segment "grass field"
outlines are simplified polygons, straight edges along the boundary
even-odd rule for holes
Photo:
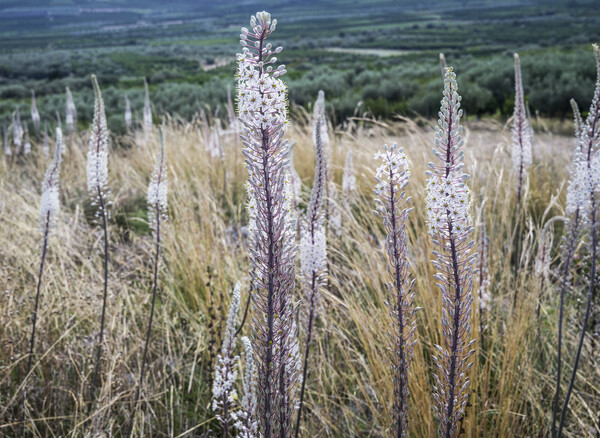
[[[128,415],[140,361],[143,332],[149,303],[151,239],[148,233],[144,196],[157,137],[147,144],[139,134],[114,139],[110,162],[110,184],[114,198],[110,235],[110,269],[107,341],[99,403],[89,415],[86,410],[86,391],[91,371],[91,354],[100,303],[100,237],[90,220],[85,182],[84,134],[69,138],[61,184],[62,213],[51,241],[39,319],[39,343],[29,386],[28,423],[35,436],[82,436],[88,433],[118,436]],[[385,264],[381,224],[373,212],[374,152],[395,140],[405,148],[414,165],[408,190],[413,208],[408,224],[411,272],[416,279],[415,302],[424,309],[417,314],[417,345],[411,372],[411,436],[433,436],[436,426],[431,407],[433,344],[439,343],[440,298],[429,261],[433,247],[424,230],[424,169],[433,140],[432,127],[405,120],[386,123],[355,121],[335,130],[331,147],[334,180],[338,189],[346,150],[354,151],[358,187],[354,203],[334,201],[332,208],[342,213],[341,229],[330,234],[330,273],[317,323],[302,436],[386,436],[390,418],[391,379],[385,343],[389,318],[385,305]],[[472,315],[473,336],[478,339],[469,406],[461,428],[465,437],[547,436],[555,370],[557,310],[556,279],[564,212],[565,166],[573,146],[572,138],[549,134],[538,124],[534,145],[535,159],[525,197],[522,266],[515,277],[511,260],[515,197],[508,154],[509,132],[497,124],[482,122],[467,125],[466,170],[471,174],[477,231],[485,211],[489,240],[490,307]],[[212,363],[233,283],[242,280],[244,303],[248,292],[248,256],[242,229],[246,222],[244,176],[239,139],[223,130],[224,164],[207,156],[200,123],[170,121],[165,129],[170,181],[170,221],[167,228],[158,307],[152,337],[149,366],[135,431],[143,436],[203,436],[218,433],[219,427],[209,407]],[[0,162],[1,223],[0,270],[4,293],[0,297],[0,432],[7,437],[18,434],[26,344],[40,242],[37,220],[40,180],[46,161],[35,146],[33,156]],[[587,338],[565,436],[592,436],[600,406],[599,368],[596,335]],[[303,199],[307,200],[312,179],[314,156],[307,121],[299,118],[286,136],[297,142],[294,162],[303,182]],[[579,278],[586,270],[579,260],[573,289],[568,296],[565,352],[569,364],[578,326],[575,317],[580,311]],[[550,277],[542,290],[533,267],[546,229],[553,237]],[[516,307],[512,306],[513,290],[520,290]]]

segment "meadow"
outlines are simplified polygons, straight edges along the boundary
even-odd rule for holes
[[[110,102],[124,93],[101,74],[76,92],[77,121],[66,118],[63,141],[53,122],[47,136],[31,134],[27,144],[6,135],[0,170],[0,436],[67,437],[190,437],[271,435],[313,437],[461,436],[468,437],[600,436],[600,370],[597,283],[597,207],[600,124],[600,81],[585,80],[573,85],[582,111],[569,105],[562,118],[528,115],[529,71],[523,54],[523,85],[518,57],[501,65],[511,89],[502,110],[511,119],[468,117],[471,95],[462,95],[461,70],[478,71],[468,60],[454,70],[433,62],[419,66],[430,78],[432,114],[439,112],[439,121],[394,110],[384,119],[354,102],[347,115],[330,102],[327,81],[310,73],[300,79],[311,83],[305,102],[288,102],[282,81],[294,81],[294,61],[285,68],[261,63],[277,51],[266,46],[238,57],[237,91],[231,78],[211,83],[219,104],[206,101],[186,115],[153,105],[156,87],[132,100],[142,113],[129,124]],[[552,427],[558,356],[562,353],[558,414],[568,393],[558,435]],[[254,46],[246,42],[275,25],[261,14],[259,25],[241,31],[242,48]],[[437,207],[437,181],[450,185],[456,205]],[[600,76],[600,51],[584,47],[593,77]],[[255,86],[254,66],[274,92]],[[264,103],[249,104],[259,89]],[[51,117],[42,98],[42,121]],[[393,68],[377,75],[393,80]],[[562,328],[560,354],[557,345],[558,327]],[[266,389],[276,375],[278,389]]]

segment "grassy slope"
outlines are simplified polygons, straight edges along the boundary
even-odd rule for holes
[[[386,275],[381,221],[372,213],[373,153],[384,144],[397,141],[406,149],[414,165],[408,193],[415,208],[409,219],[410,258],[417,305],[424,308],[417,316],[418,341],[411,373],[411,436],[432,437],[436,427],[431,404],[433,345],[440,342],[440,295],[436,287],[431,259],[432,243],[425,230],[423,208],[424,172],[433,140],[432,127],[420,128],[408,120],[384,125],[356,122],[336,131],[331,148],[334,180],[339,184],[346,150],[353,149],[359,190],[353,205],[335,203],[344,219],[340,236],[330,233],[330,284],[319,316],[308,384],[304,436],[386,436],[390,418],[391,377],[386,350],[389,319],[384,303]],[[87,430],[117,433],[129,413],[131,397],[140,364],[143,331],[149,302],[151,240],[145,229],[144,197],[157,139],[145,145],[141,136],[117,139],[132,148],[112,148],[110,163],[110,180],[115,206],[111,225],[110,304],[101,402],[90,419],[83,411],[90,373],[91,337],[97,332],[101,274],[98,237],[86,215],[84,134],[69,141],[61,184],[62,211],[51,245],[44,282],[35,368],[29,391],[32,408],[26,418],[35,422],[35,436],[77,436]],[[534,142],[535,157],[527,198],[524,256],[525,268],[516,276],[512,272],[509,240],[513,230],[514,192],[510,175],[509,132],[496,125],[478,124],[467,129],[466,170],[471,176],[477,231],[484,206],[490,240],[489,269],[493,302],[490,312],[472,314],[472,336],[478,339],[469,408],[462,426],[466,437],[547,436],[555,365],[556,293],[553,275],[546,290],[539,291],[539,280],[531,273],[543,225],[556,232],[552,267],[556,268],[561,220],[551,223],[551,217],[562,214],[565,161],[570,159],[571,139],[539,133]],[[161,287],[142,410],[136,426],[143,436],[175,436],[189,430],[191,437],[218,427],[210,410],[210,313],[218,334],[234,281],[244,281],[243,300],[247,297],[248,256],[240,231],[245,222],[245,171],[238,138],[224,131],[226,182],[220,161],[208,158],[201,124],[168,124],[166,134],[170,176],[170,222],[167,227]],[[6,293],[0,294],[0,436],[16,432],[20,412],[20,392],[39,249],[37,218],[40,182],[46,162],[35,146],[32,156],[11,161],[0,159],[0,285]],[[589,336],[568,419],[567,437],[585,436],[596,419],[600,397],[600,369]],[[304,183],[303,198],[308,199],[314,160],[309,127],[299,119],[286,136],[296,141],[295,163]],[[571,351],[578,325],[568,322],[566,352]],[[577,287],[567,308],[571,318],[578,314]],[[510,311],[514,287],[521,290],[516,312]],[[538,295],[542,297],[541,321],[534,319]]]

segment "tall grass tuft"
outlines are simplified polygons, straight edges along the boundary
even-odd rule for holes
[[[587,234],[588,248],[590,259],[589,283],[584,314],[581,327],[571,375],[562,408],[558,427],[557,436],[561,438],[569,402],[574,386],[590,314],[597,281],[596,274],[599,247],[598,236],[598,192],[600,188],[600,152],[598,148],[600,141],[600,49],[596,43],[593,47],[596,59],[597,79],[592,101],[585,125],[581,125],[576,121],[576,131],[579,135],[577,148],[569,188],[568,211],[581,217],[582,231]],[[559,394],[560,376],[558,374],[553,419],[553,427],[555,422],[556,412],[556,405]],[[561,341],[561,329],[559,325],[559,344]],[[563,291],[561,289],[561,312]]]
[[[300,264],[303,281],[302,285],[308,308],[308,313],[305,330],[306,336],[304,347],[304,356],[302,368],[302,377],[298,410],[294,435],[298,438],[308,370],[308,363],[310,348],[317,311],[319,305],[321,289],[325,283],[327,255],[327,242],[324,221],[323,207],[327,180],[327,162],[322,135],[322,126],[327,123],[324,110],[324,100],[319,96],[315,104],[313,118],[313,138],[316,159],[314,180],[306,215],[303,219],[301,228],[300,253]]]
[[[295,219],[293,213],[293,197],[288,176],[289,158],[287,141],[281,141],[287,124],[287,87],[279,77],[285,73],[285,66],[273,67],[277,60],[274,55],[282,51],[281,47],[274,49],[266,40],[276,28],[276,23],[267,12],[259,12],[250,19],[250,29],[242,27],[240,37],[243,53],[238,54],[237,92],[238,116],[243,128],[242,138],[248,173],[249,207],[251,222],[249,228],[253,234],[251,251],[253,282],[256,292],[254,296],[253,347],[257,358],[258,380],[258,411],[260,431],[265,438],[287,435],[289,428],[297,377],[290,360],[293,344],[293,308],[291,301],[295,275]]]
[[[55,224],[58,213],[60,209],[59,188],[60,170],[64,148],[61,129],[56,129],[56,143],[54,157],[45,174],[42,185],[42,192],[40,204],[39,225],[42,235],[42,247],[35,301],[31,321],[32,326],[26,372],[23,384],[25,385],[24,394],[23,419],[23,433],[26,430],[24,422],[27,409],[27,389],[26,382],[31,371],[35,341],[36,326],[41,290],[42,279],[50,235]]]
[[[108,271],[109,249],[108,223],[109,215],[108,208],[110,204],[110,192],[108,186],[108,142],[109,138],[103,98],[95,74],[91,76],[95,97],[93,122],[90,134],[87,158],[87,180],[88,190],[92,205],[96,208],[95,217],[100,222],[103,229],[104,244],[103,265],[103,296],[98,344],[90,392],[90,402],[89,409],[91,409],[95,399],[95,393],[98,383],[104,336],[105,317],[108,292]]]
[[[409,267],[406,228],[406,220],[411,209],[406,207],[411,198],[406,198],[404,190],[410,177],[409,161],[402,149],[395,144],[388,148],[386,144],[383,152],[378,152],[374,157],[382,162],[376,172],[377,183],[374,191],[377,196],[378,206],[376,213],[383,218],[386,234],[386,244],[390,281],[386,284],[389,294],[387,303],[392,321],[389,343],[393,376],[393,422],[392,426],[393,436],[400,438],[408,435],[409,390],[408,379],[409,368],[413,357],[414,346],[416,342],[414,334],[416,329],[415,315],[416,309],[413,304],[414,296],[412,289],[414,282],[409,275]]]
[[[139,395],[143,384],[149,344],[156,300],[158,289],[158,278],[161,244],[161,228],[168,219],[168,210],[167,193],[168,189],[167,170],[167,166],[164,135],[162,129],[159,129],[159,151],[156,160],[147,192],[148,214],[150,228],[153,236],[155,248],[153,272],[152,295],[151,306],[146,333],[139,381],[135,393],[131,418],[131,424],[129,430],[128,436],[130,436],[133,428],[133,424],[139,400]]]
[[[436,131],[436,146],[432,151],[439,160],[438,164],[430,163],[426,185],[426,209],[429,231],[440,251],[434,251],[437,260],[432,262],[438,271],[435,276],[442,295],[442,330],[444,345],[436,345],[437,355],[433,356],[439,372],[435,374],[434,397],[434,411],[440,422],[438,435],[448,438],[457,436],[459,422],[463,416],[469,395],[469,378],[467,373],[472,364],[468,362],[475,350],[470,349],[476,340],[470,340],[470,319],[472,311],[472,294],[475,254],[470,253],[475,243],[468,240],[472,231],[471,204],[471,192],[466,183],[468,175],[462,173],[464,153],[461,149],[464,143],[462,136],[460,97],[457,92],[456,76],[451,67],[447,67],[444,83],[444,94],[441,104],[440,117]]]

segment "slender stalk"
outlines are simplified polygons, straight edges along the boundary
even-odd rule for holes
[[[310,297],[308,325],[307,330],[307,336],[305,346],[305,352],[303,362],[302,380],[299,401],[298,411],[294,434],[295,438],[298,438],[299,433],[305,388],[308,370],[308,360],[314,320],[315,307],[314,304],[316,279],[316,273],[313,271],[312,280],[312,292]]]
[[[559,306],[559,314],[557,342],[557,370],[555,394],[553,404],[552,427],[552,436],[556,437],[556,425],[559,399],[562,368],[562,346],[564,310],[564,295],[566,291],[570,265],[575,251],[577,232],[579,226],[580,214],[579,208],[576,211],[573,225],[567,246],[567,251],[562,273],[559,294],[560,303]]]
[[[25,381],[28,379],[31,370],[34,346],[35,342],[36,326],[39,303],[41,289],[42,277],[47,251],[50,223],[50,212],[48,211],[45,224],[41,259],[38,274],[37,288],[33,314],[32,317],[32,330],[30,339],[30,343]],[[22,421],[23,429],[23,437],[26,433],[25,420],[26,412],[27,392],[27,388],[25,384],[24,389]]]
[[[102,191],[98,186],[98,196],[102,218],[104,237],[104,250],[103,273],[103,302],[101,316],[99,339],[97,349],[96,360],[90,393],[90,403],[88,409],[90,413],[95,401],[95,392],[97,388],[99,375],[103,341],[104,337],[104,330],[107,298],[108,292],[108,246],[109,248],[107,219]]]
[[[156,212],[156,242],[155,249],[154,266],[153,289],[150,314],[146,332],[145,343],[144,347],[139,381],[136,389],[130,421],[130,424],[128,432],[126,436],[131,437],[135,417],[139,400],[140,390],[142,386],[145,373],[145,367],[147,359],[147,354],[151,332],[151,328],[152,324],[156,298],[157,294],[158,272],[161,239],[160,241],[160,210],[158,204],[155,206]]]
[[[573,389],[582,349],[588,322],[591,311],[591,305],[595,290],[596,265],[598,245],[597,236],[596,209],[596,205],[594,193],[592,191],[591,196],[591,209],[592,255],[591,266],[590,283],[587,297],[586,308],[584,317],[580,333],[579,341],[575,357],[575,360],[569,384],[563,405],[561,413],[557,437],[561,437],[569,401]]]

